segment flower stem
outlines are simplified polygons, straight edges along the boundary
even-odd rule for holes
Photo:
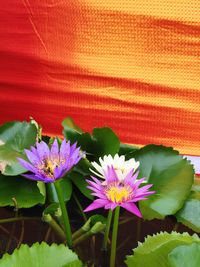
[[[107,219],[105,232],[104,234],[104,238],[102,246],[102,250],[107,250],[108,236],[109,238],[110,227],[112,218],[112,214],[113,214],[112,210],[110,209],[108,213]]]
[[[62,212],[62,216],[64,225],[64,229],[66,237],[68,247],[71,248],[72,248],[72,237],[70,224],[67,210],[64,199],[62,189],[60,185],[60,181],[55,181],[54,184],[57,194],[60,206]]]
[[[41,220],[41,218],[39,217],[14,217],[12,218],[0,219],[0,224],[14,222],[18,221],[33,220]]]
[[[116,252],[117,236],[118,230],[119,216],[120,210],[120,206],[118,206],[117,208],[116,206],[114,217],[113,228],[112,237],[111,250],[110,263],[110,267],[115,267]]]

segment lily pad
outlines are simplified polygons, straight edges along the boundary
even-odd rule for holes
[[[6,206],[14,206],[13,198],[17,203],[18,208],[28,208],[33,206],[37,204],[44,204],[45,202],[45,193],[44,188],[41,184],[40,182],[34,182],[24,178],[21,176],[15,176],[17,177],[0,175],[0,205],[1,207]]]
[[[50,246],[43,242],[41,244],[35,243],[31,248],[26,245],[21,245],[20,249],[15,250],[12,255],[6,254],[3,257],[0,261],[0,267],[28,267],[66,267],[79,267],[84,266],[78,258],[76,254],[69,249],[64,245],[59,245],[53,244]]]
[[[175,214],[183,205],[190,193],[194,178],[194,173],[193,166],[176,151],[169,147],[160,146],[154,145],[148,145],[144,147],[130,154],[129,154],[128,158],[134,157],[136,160],[140,161],[140,172],[139,177],[146,177],[148,183],[153,184],[152,190],[155,190],[156,193],[154,194],[146,200],[140,202],[140,208],[142,212],[144,219],[150,220],[155,218],[162,219],[166,216]]]
[[[196,243],[194,243],[190,245],[179,246],[172,250],[170,254],[168,256],[169,262],[171,267],[199,267],[200,265],[200,244]]]
[[[172,267],[169,262],[168,259],[168,254],[175,248],[181,245],[193,244],[192,243],[197,241],[200,245],[200,240],[198,236],[196,234],[192,236],[191,236],[187,233],[182,234],[174,232],[170,233],[164,232],[165,233],[161,233],[151,236],[146,237],[144,243],[139,243],[139,246],[137,248],[133,250],[134,254],[130,256],[127,256],[126,263],[128,267],[164,267]],[[179,265],[179,267],[182,267],[182,265]]]
[[[25,122],[21,122],[13,121],[14,122],[10,122],[6,123],[0,127],[0,171],[5,175],[17,175],[27,171],[17,162],[17,157],[25,157],[24,154],[24,149],[26,148],[30,148],[30,146],[35,144],[37,136],[37,130],[36,126],[32,123]]]

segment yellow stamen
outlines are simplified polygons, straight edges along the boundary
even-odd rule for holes
[[[49,159],[45,159],[47,160],[44,160],[42,164],[39,166],[37,166],[39,169],[50,177],[54,178],[54,171],[56,167],[60,166],[60,163],[56,161],[53,161]]]
[[[132,193],[132,189],[128,186],[118,186],[114,185],[109,187],[108,187],[106,191],[106,196],[107,196],[109,200],[113,201],[111,202],[119,203],[127,201],[130,197]]]

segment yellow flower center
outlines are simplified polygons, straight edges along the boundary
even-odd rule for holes
[[[125,201],[129,200],[132,195],[132,188],[127,185],[126,186],[122,185],[112,185],[107,188],[105,193],[106,193],[107,198],[113,202],[118,203],[127,202]]]
[[[57,160],[53,161],[49,159],[45,159],[40,166],[37,167],[40,169],[41,173],[42,172],[49,176],[49,177],[54,178],[54,172],[55,168],[60,166],[60,162],[56,161]]]

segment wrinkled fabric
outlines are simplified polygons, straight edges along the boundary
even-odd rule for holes
[[[113,128],[123,142],[141,145],[152,143],[175,147],[184,154],[200,155],[200,91],[200,0],[169,0],[165,1],[155,0],[148,1],[140,0],[109,0],[105,1],[89,0],[20,0],[1,0],[0,15],[0,60],[0,123],[12,120],[28,120],[30,116],[43,125],[44,134],[57,135],[62,133],[61,120],[70,115],[83,130],[90,131],[95,127],[108,126]]]

